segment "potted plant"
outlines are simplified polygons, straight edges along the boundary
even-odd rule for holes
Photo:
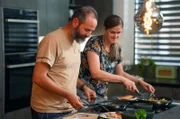
[[[137,74],[140,76],[144,77],[153,78],[155,75],[155,69],[156,65],[153,59],[144,57],[142,58],[140,58],[139,63],[137,65]]]

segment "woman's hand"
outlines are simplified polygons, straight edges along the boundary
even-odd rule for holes
[[[139,82],[144,89],[151,93],[154,93],[155,91],[155,90],[151,84],[150,86],[150,84],[145,82],[142,80],[140,81]]]
[[[95,91],[94,91],[87,86],[84,86],[83,90],[84,90],[85,95],[87,96],[88,102],[94,102],[96,99],[96,95]]]
[[[66,95],[68,96],[66,97],[68,101],[73,107],[74,108],[77,110],[78,110],[84,107],[83,104],[80,99],[79,96],[78,96],[74,94],[68,94],[70,95]]]
[[[134,82],[126,78],[123,78],[123,79],[122,83],[126,86],[127,90],[132,91],[130,92],[135,92],[135,91],[139,92]]]

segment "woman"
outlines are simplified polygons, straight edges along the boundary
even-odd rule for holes
[[[115,15],[110,15],[105,19],[104,24],[104,35],[97,36],[93,37],[90,38],[87,43],[84,50],[81,55],[81,64],[79,77],[84,83],[85,84],[81,86],[82,90],[85,86],[88,86],[96,92],[97,98],[101,99],[102,98],[107,98],[108,81],[109,82],[119,82],[125,85],[127,89],[133,92],[135,91],[139,92],[135,84],[139,83],[144,89],[151,93],[154,93],[155,89],[149,84],[145,82],[139,78],[133,76],[123,71],[122,65],[121,63],[122,59],[120,55],[121,53],[121,49],[117,42],[119,41],[117,41],[121,34],[123,27],[123,21],[119,16]],[[82,98],[82,95],[79,96]]]

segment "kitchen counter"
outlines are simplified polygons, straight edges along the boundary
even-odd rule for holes
[[[156,113],[153,119],[179,119],[180,115],[180,101],[179,100],[175,100],[171,103],[176,105],[178,105],[174,107],[161,113],[157,114]]]
[[[175,107],[174,107],[168,110],[161,113],[157,114],[154,115],[153,119],[179,119],[180,115],[180,105]],[[84,117],[83,116],[82,119],[98,119],[97,118],[98,115],[97,114],[83,113],[76,113],[76,115],[85,114],[83,115],[87,114],[88,115],[86,118]],[[70,115],[66,117],[56,118],[59,119],[74,119],[72,118],[73,116],[72,115],[74,114]],[[80,119],[82,118],[77,118]]]
[[[154,115],[153,119],[179,119],[180,115],[180,101],[174,100],[172,104],[176,105],[178,105],[170,109]],[[89,113],[83,112],[84,115],[84,113],[87,114],[91,114],[88,116],[93,116],[95,117],[90,119],[97,119],[97,115],[94,113]],[[64,117],[71,117],[73,116],[71,115],[78,114],[78,113],[77,113],[73,113],[75,114],[71,114],[67,116],[59,118],[56,119],[69,119]],[[82,112],[78,112],[80,113],[79,114],[82,114]],[[82,119],[81,118],[78,118],[78,119]],[[84,119],[86,118],[82,118],[83,119]],[[74,118],[70,118],[72,119]]]
[[[161,113],[155,115],[153,119],[179,119],[180,117],[180,105],[177,106],[172,108],[168,110]]]

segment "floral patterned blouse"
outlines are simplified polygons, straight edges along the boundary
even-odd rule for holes
[[[107,96],[108,82],[100,81],[101,80],[96,80],[91,77],[91,75],[88,64],[87,59],[87,53],[88,51],[92,51],[96,53],[99,57],[100,61],[100,69],[107,72],[112,73],[114,73],[115,68],[116,64],[120,63],[122,61],[119,59],[116,61],[112,61],[105,49],[103,45],[102,38],[102,36],[94,36],[96,37],[91,37],[88,41],[86,45],[84,50],[81,55],[81,63],[79,77],[82,80],[92,89],[95,91],[96,91],[97,96],[105,97]],[[121,50],[119,47],[119,51],[121,54]]]

